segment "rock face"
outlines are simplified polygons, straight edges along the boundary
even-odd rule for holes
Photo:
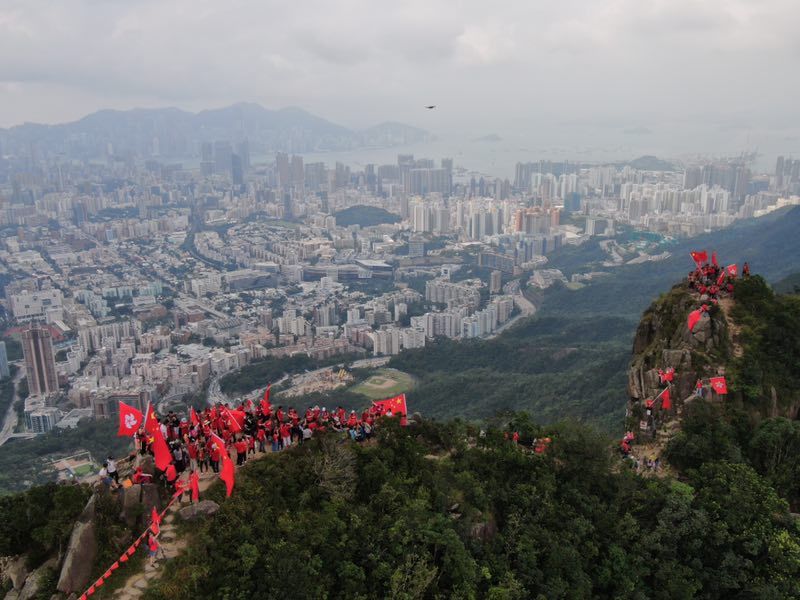
[[[218,504],[210,500],[203,500],[195,504],[181,508],[178,513],[182,519],[188,521],[214,514],[219,508]]]
[[[25,556],[11,557],[3,560],[2,569],[3,579],[8,579],[15,590],[21,590],[24,584],[28,573]]]
[[[25,581],[25,584],[19,593],[18,600],[33,600],[39,594],[41,585],[41,577],[49,570],[57,568],[58,563],[57,559],[54,558],[49,560],[29,574]]]
[[[653,303],[644,314],[638,327],[633,346],[633,356],[628,375],[628,426],[644,431],[643,424],[648,423],[647,429],[653,434],[661,422],[666,422],[680,410],[684,400],[691,397],[697,379],[716,375],[716,366],[725,364],[731,352],[727,321],[720,308],[712,304],[691,332],[688,328],[687,319],[690,312],[700,307],[702,302],[683,285],[678,285]],[[670,368],[676,369],[670,393],[673,407],[671,411],[659,412],[658,407],[649,412],[644,405],[646,399],[655,399],[667,386],[661,383],[658,371]]]
[[[125,521],[128,527],[133,527],[142,514],[147,514],[154,507],[159,511],[161,507],[157,484],[149,484],[136,484],[125,490],[122,499],[122,517]]]
[[[73,592],[81,593],[86,588],[97,552],[97,548],[95,536],[95,496],[93,495],[82,512],[72,531],[56,588],[67,595]]]

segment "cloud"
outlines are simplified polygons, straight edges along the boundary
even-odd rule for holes
[[[793,29],[800,20],[800,2],[787,0],[562,0],[556,3],[521,1],[489,4],[475,0],[307,0],[301,4],[272,0],[74,0],[58,3],[42,0],[3,0],[0,11],[0,126],[27,120],[57,121],[73,118],[101,107],[177,105],[194,110],[241,100],[260,102],[267,106],[298,105],[348,125],[360,126],[383,120],[404,120],[428,128],[507,130],[543,121],[558,122],[578,119],[634,126],[642,122],[657,126],[667,120],[701,120],[721,111],[745,122],[799,117],[796,103],[800,82],[793,76],[800,53],[800,43]],[[419,105],[431,102],[448,107],[434,115],[419,113]]]

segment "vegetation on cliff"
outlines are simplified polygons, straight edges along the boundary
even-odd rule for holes
[[[147,591],[149,600],[269,598],[290,595],[294,598],[622,598],[748,598],[796,597],[800,592],[800,536],[783,500],[749,465],[726,462],[705,463],[684,481],[645,479],[618,467],[605,438],[582,426],[566,423],[546,430],[553,439],[549,452],[538,456],[503,438],[500,430],[490,430],[485,438],[461,423],[436,424],[428,422],[404,429],[388,423],[377,429],[377,443],[359,447],[323,436],[297,449],[248,464],[238,475],[234,497],[223,502],[221,488],[211,492],[223,504],[220,511],[194,531],[187,553],[168,564],[164,576]],[[521,414],[510,425],[526,444],[546,432]]]

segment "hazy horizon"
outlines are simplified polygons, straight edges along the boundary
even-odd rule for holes
[[[59,123],[73,121],[100,109],[175,107],[194,112],[241,102],[256,102],[269,109],[296,106],[353,130],[390,120],[426,129],[442,139],[469,139],[495,133],[528,146],[652,146],[651,154],[732,153],[757,149],[772,160],[775,154],[800,151],[800,112],[795,99],[800,91],[800,79],[791,76],[800,58],[800,42],[792,30],[800,18],[800,3],[784,0],[754,3],[743,0],[608,1],[566,0],[553,7],[520,2],[490,7],[472,0],[451,3],[412,1],[399,5],[352,0],[342,3],[314,1],[300,12],[281,2],[136,1],[124,3],[78,0],[66,6],[35,0],[7,0],[0,9],[0,128],[28,122]]]

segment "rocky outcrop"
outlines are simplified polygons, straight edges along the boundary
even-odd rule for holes
[[[58,564],[57,558],[52,558],[30,573],[26,579],[23,587],[19,593],[18,600],[33,600],[38,596],[43,582],[42,579],[49,570],[55,570]]]
[[[11,557],[4,557],[0,563],[0,570],[2,581],[9,581],[15,590],[21,590],[28,575],[27,560],[26,556],[13,556]]]
[[[179,516],[185,521],[189,521],[203,517],[209,516],[217,512],[219,508],[218,504],[210,500],[201,500],[203,501],[181,508],[178,512]]]
[[[95,498],[93,494],[77,521],[72,531],[58,581],[57,588],[60,592],[67,594],[74,592],[80,593],[86,588],[97,553],[95,515]]]
[[[121,500],[122,504],[121,517],[126,523],[129,528],[133,528],[143,514],[148,514],[153,507],[160,511],[161,506],[161,502],[157,485],[152,483],[147,484],[135,484],[125,490]]]

